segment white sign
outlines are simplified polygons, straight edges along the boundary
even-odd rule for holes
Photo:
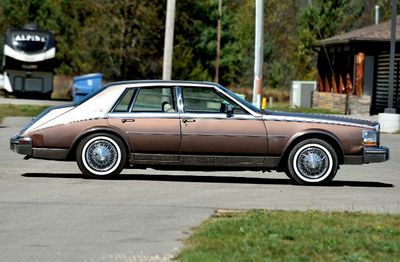
[[[14,43],[17,42],[22,42],[20,41],[27,42],[41,42],[45,43],[47,41],[47,37],[46,36],[42,36],[33,34],[26,34],[20,33],[22,34],[15,34],[14,37]]]

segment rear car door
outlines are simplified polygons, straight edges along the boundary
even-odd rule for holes
[[[180,122],[175,99],[175,88],[170,86],[147,86],[135,88],[127,89],[108,116],[108,123],[120,129],[127,135],[129,142],[134,163],[149,164],[160,164],[172,162],[178,162],[180,146]]]

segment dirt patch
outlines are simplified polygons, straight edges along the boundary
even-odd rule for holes
[[[54,76],[53,83],[53,91],[51,95],[52,100],[53,99],[70,100],[72,99],[72,95],[73,77],[69,76]]]

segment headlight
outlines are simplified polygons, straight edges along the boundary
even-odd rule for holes
[[[378,146],[378,142],[379,138],[378,133],[376,130],[363,130],[362,133],[363,145],[366,146]]]

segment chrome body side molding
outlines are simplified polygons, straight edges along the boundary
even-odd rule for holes
[[[166,154],[152,154],[134,153],[130,153],[130,161],[132,165],[140,164],[141,165],[171,165],[194,166],[223,167],[257,167],[261,169],[268,168],[277,167],[281,157],[248,156],[216,155],[188,155]]]

